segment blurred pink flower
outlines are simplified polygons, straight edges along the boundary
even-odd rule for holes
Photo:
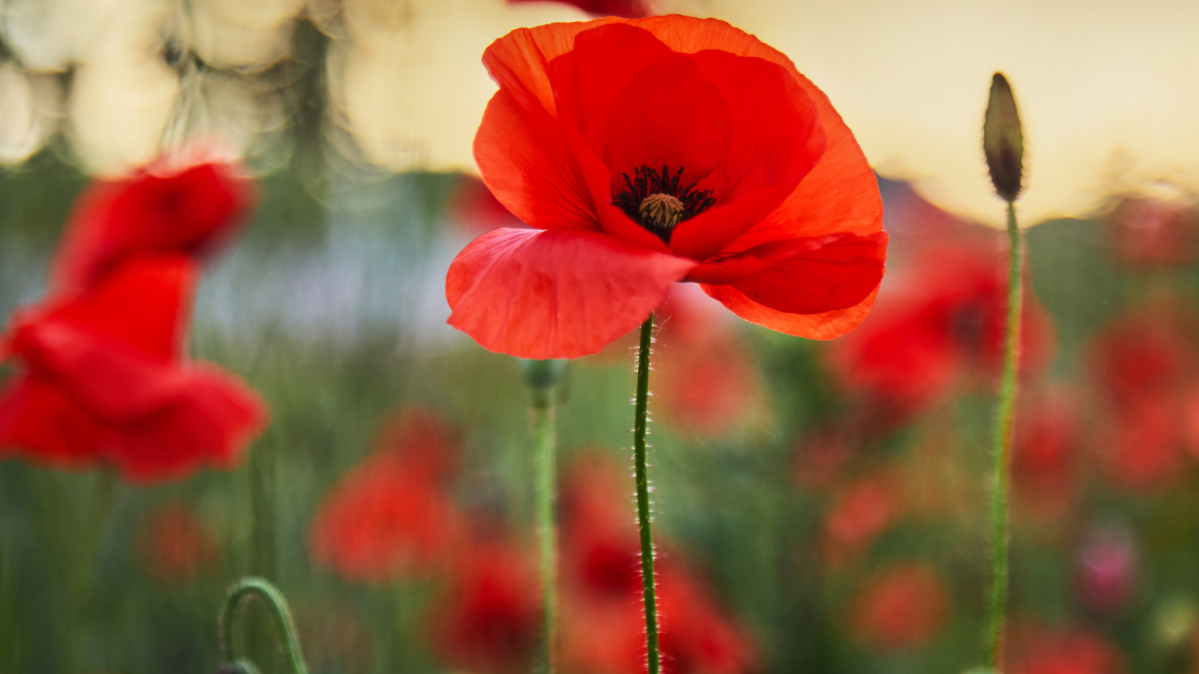
[[[1126,608],[1136,592],[1138,567],[1137,552],[1132,532],[1126,527],[1102,526],[1093,528],[1084,539],[1077,554],[1077,588],[1083,604],[1092,610],[1104,614],[1115,614]]]
[[[1123,262],[1131,266],[1146,267],[1179,266],[1187,264],[1194,259],[1199,238],[1199,216],[1194,208],[1186,205],[1166,203],[1145,198],[1131,197],[1121,201],[1109,216],[1110,231],[1116,253]]]

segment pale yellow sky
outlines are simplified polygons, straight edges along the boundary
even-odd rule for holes
[[[803,2],[792,0],[660,0],[663,9],[724,18],[790,55],[800,70],[826,91],[856,134],[873,166],[886,177],[910,180],[921,194],[956,213],[999,225],[1003,205],[991,193],[982,160],[980,130],[991,74],[1002,69],[1013,84],[1025,123],[1027,189],[1019,204],[1026,225],[1061,215],[1086,215],[1116,191],[1199,194],[1199,131],[1192,117],[1199,108],[1199,42],[1192,37],[1199,20],[1199,3],[1168,0],[1015,0],[980,3],[945,0]],[[328,63],[334,122],[352,134],[363,159],[391,169],[472,170],[471,140],[493,86],[479,60],[487,43],[515,27],[584,17],[573,8],[552,3],[506,4],[501,0],[347,0],[346,35],[338,35]],[[29,66],[50,70],[77,60],[76,89],[66,108],[68,134],[83,160],[96,172],[114,171],[153,154],[181,87],[152,52],[170,15],[165,0],[11,0],[7,6],[10,41]],[[287,33],[278,27],[304,4],[299,0],[195,0],[199,18],[189,30],[197,50],[214,62],[255,70],[278,58]],[[45,127],[44,118],[62,114],[54,96],[6,74],[0,80],[0,160],[12,161]],[[204,85],[222,96],[224,113],[210,112],[192,126],[207,132],[224,132],[246,148],[273,118],[269,112],[229,114],[249,106],[272,106],[268,97],[218,82]],[[237,38],[223,42],[212,37],[222,30]],[[312,0],[318,14],[328,1]]]

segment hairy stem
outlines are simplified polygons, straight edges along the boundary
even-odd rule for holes
[[[257,597],[267,605],[283,646],[283,651],[293,674],[307,674],[307,669],[301,651],[297,632],[286,600],[280,591],[266,579],[255,577],[246,577],[229,588],[218,618],[218,627],[222,661],[222,672],[251,672],[256,671],[251,662],[235,657],[236,621],[241,607],[248,598]]]
[[[1005,354],[1002,381],[997,408],[992,459],[991,508],[990,513],[992,556],[992,582],[989,600],[986,644],[988,660],[996,672],[1002,669],[1009,567],[1009,509],[1008,505],[1011,457],[1022,313],[1022,253],[1020,235],[1017,225],[1014,202],[1008,200],[1009,259],[1010,257],[1008,312],[1005,336]]]
[[[638,518],[640,533],[640,544],[648,666],[648,674],[658,674],[660,663],[653,546],[646,455],[648,389],[652,336],[654,317],[652,313],[641,327],[636,389],[634,429],[634,455]]]
[[[556,471],[556,441],[554,429],[554,412],[551,388],[534,388],[532,410],[535,443],[536,501],[537,518],[540,540],[540,563],[544,597],[544,616],[541,670],[544,674],[552,674],[555,668],[555,655],[557,600],[556,574],[557,562],[557,539],[555,521],[555,506],[557,498],[555,481]]]

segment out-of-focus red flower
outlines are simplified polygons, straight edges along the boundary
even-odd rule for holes
[[[1196,322],[1184,309],[1165,303],[1151,303],[1145,307],[1119,317],[1096,336],[1090,354],[1091,371],[1105,412],[1102,427],[1095,443],[1106,463],[1110,479],[1118,486],[1139,491],[1158,489],[1168,485],[1177,477],[1183,456],[1183,445],[1188,439],[1189,393],[1199,371],[1189,346],[1194,340]]]
[[[638,532],[625,506],[625,475],[613,462],[598,454],[587,454],[571,464],[563,482],[561,585],[563,603],[560,660],[564,671],[592,674],[635,674],[645,671],[644,644],[644,621],[641,609],[641,582]],[[685,674],[740,674],[753,669],[757,654],[745,633],[720,610],[703,582],[672,554],[660,555],[657,567],[661,643],[664,670]]]
[[[322,503],[311,528],[310,547],[314,560],[356,581],[380,583],[404,576],[428,574],[439,570],[452,556],[463,530],[462,517],[445,484],[456,465],[458,450],[452,430],[444,420],[429,411],[407,409],[383,433],[377,450],[344,478]]]
[[[1136,592],[1138,562],[1136,549],[1131,530],[1126,527],[1103,526],[1094,528],[1084,539],[1077,555],[1077,588],[1083,604],[1094,611],[1105,614],[1115,614],[1127,607]]]
[[[1080,440],[1080,435],[1074,407],[1065,391],[1023,393],[1016,420],[1012,459],[1012,479],[1018,501],[1027,506],[1026,511],[1033,514],[1044,515],[1059,513],[1072,501],[1077,488],[1078,475],[1075,464]]]
[[[948,613],[947,594],[940,576],[929,567],[913,564],[900,564],[885,570],[867,584],[855,598],[851,626],[856,637],[876,648],[888,651],[916,649],[926,646],[940,633]]]
[[[76,291],[91,285],[124,260],[147,254],[181,253],[193,256],[211,251],[230,237],[253,204],[256,195],[239,165],[208,161],[181,165],[174,157],[165,157],[128,177],[114,181],[96,181],[82,195],[73,211],[52,268],[51,292]]]
[[[200,570],[210,569],[216,564],[219,553],[219,545],[211,529],[188,508],[180,505],[172,505],[158,509],[144,522],[139,540],[139,551],[144,564],[154,576],[163,581],[186,582],[195,576]]]
[[[972,374],[984,375],[987,380],[996,380],[1002,364],[1002,340],[1006,322],[1007,272],[1005,258],[998,248],[964,247],[925,250],[912,266],[914,271],[908,281],[854,333],[832,345],[828,359],[847,390],[862,398],[872,422],[888,428],[937,403]],[[1052,345],[1049,319],[1032,296],[1026,293],[1021,336],[1022,370],[1035,370],[1048,363]]]
[[[902,516],[902,504],[893,473],[885,472],[856,480],[844,486],[835,497],[824,523],[824,551],[831,563],[838,564],[865,551],[868,546]]]
[[[266,410],[257,396],[234,378],[214,367],[188,362],[182,358],[196,268],[191,258],[176,254],[131,258],[96,280],[86,292],[54,298],[39,306],[18,313],[8,337],[7,351],[22,363],[19,373],[0,397],[0,444],[38,462],[56,467],[79,468],[110,462],[126,479],[143,482],[178,478],[204,465],[231,469],[245,446],[264,426]]]
[[[455,668],[486,674],[530,671],[532,657],[540,639],[542,623],[542,598],[534,567],[528,559],[516,549],[500,543],[487,542],[473,547],[457,558],[452,566],[450,588],[434,609],[431,631],[433,651],[442,661]]]
[[[663,420],[675,428],[688,433],[716,437],[725,435],[750,408],[757,394],[757,385],[753,364],[736,332],[720,316],[713,317],[704,302],[715,303],[703,296],[696,297],[676,286],[656,313],[662,316],[662,328],[658,334],[655,366],[658,376],[655,394]]]
[[[649,0],[554,0],[554,1],[574,6],[594,16],[613,16],[634,19],[648,16],[653,13],[653,3]],[[508,3],[535,2],[544,0],[508,0]]]
[[[1199,238],[1199,219],[1193,204],[1173,203],[1138,197],[1131,197],[1121,201],[1109,216],[1110,229],[1115,250],[1121,260],[1128,265],[1142,267],[1174,266],[1187,264],[1194,259]]]
[[[473,146],[482,177],[497,199],[532,229],[497,228],[470,243],[450,265],[445,293],[452,312],[448,322],[491,350],[528,358],[572,358],[594,353],[643,322],[677,281],[693,281],[740,317],[778,331],[826,340],[850,331],[868,312],[882,277],[886,244],[877,182],[855,140],[823,93],[798,72],[787,57],[727,23],[678,15],[634,20],[612,18],[518,29],[490,45],[483,61],[501,87],[488,106]]]
[[[1118,650],[1105,639],[1082,629],[1053,629],[1037,625],[1025,624],[1012,627],[1008,644],[1008,667],[1004,670],[1017,674],[1122,674],[1125,670],[1123,657]]]

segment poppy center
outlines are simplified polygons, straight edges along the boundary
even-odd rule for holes
[[[685,168],[681,167],[672,175],[665,164],[661,173],[644,165],[634,169],[634,177],[630,178],[627,173],[622,173],[627,189],[614,196],[613,204],[619,207],[634,221],[669,244],[673,229],[680,223],[710,208],[715,202],[711,189],[696,191],[697,181],[680,188],[680,180]]]

